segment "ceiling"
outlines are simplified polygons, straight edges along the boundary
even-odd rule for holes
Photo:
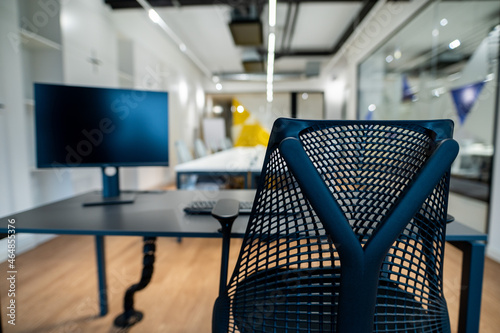
[[[265,80],[267,49],[267,37],[269,33],[268,18],[268,0],[245,1],[241,0],[149,0],[146,4],[152,6],[167,25],[198,60],[206,73],[213,76],[217,76],[224,80]],[[274,30],[276,37],[276,50],[274,70],[275,80],[292,78],[317,76],[321,70],[338,50],[377,2],[372,0],[346,0],[326,1],[280,0],[277,5],[277,18]],[[144,10],[144,0],[102,0],[114,10]],[[257,39],[257,43],[250,41],[250,45],[237,45],[234,38]],[[241,29],[241,33],[233,37],[231,29]]]

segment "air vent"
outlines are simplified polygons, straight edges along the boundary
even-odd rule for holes
[[[245,20],[240,21],[232,21],[229,26],[235,45],[244,46],[255,46],[262,45],[263,41],[262,32],[262,23],[258,20],[253,21]]]

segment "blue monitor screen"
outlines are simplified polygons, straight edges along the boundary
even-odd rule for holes
[[[168,166],[168,93],[160,92],[122,89],[72,86],[35,83],[34,87],[35,99],[35,118],[37,157],[37,166],[41,168],[62,167],[121,166]]]

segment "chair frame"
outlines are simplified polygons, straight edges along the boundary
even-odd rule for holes
[[[410,121],[321,121],[286,119],[282,118],[275,121],[264,163],[264,175],[271,157],[271,152],[278,149],[290,172],[294,176],[302,191],[317,215],[335,246],[341,263],[341,268],[338,307],[335,332],[372,332],[374,328],[374,320],[377,297],[377,288],[384,260],[393,244],[404,230],[408,223],[421,208],[423,203],[443,177],[449,179],[449,169],[458,152],[458,144],[452,139],[453,123],[448,120]],[[413,182],[409,184],[400,198],[393,206],[390,212],[363,246],[354,233],[342,209],[301,143],[300,135],[305,129],[319,130],[328,126],[374,126],[372,125],[412,127],[425,128],[433,138],[436,145]],[[227,293],[219,296],[214,309],[214,332],[227,331],[229,317],[219,316],[220,312],[229,311],[231,302]],[[264,185],[262,181],[257,189],[257,198]],[[236,269],[230,281],[238,280]],[[247,234],[251,231],[248,225]],[[237,265],[241,260],[241,252]]]

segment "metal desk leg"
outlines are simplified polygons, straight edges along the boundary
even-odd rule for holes
[[[104,236],[95,236],[96,254],[97,260],[97,264],[99,296],[100,312],[100,316],[105,316],[108,312],[107,287],[106,275],[105,258],[105,251]]]
[[[251,187],[251,178],[249,177],[249,173],[243,173],[244,181],[244,189],[250,189]]]
[[[480,320],[480,313],[484,267],[485,245],[483,242],[449,242],[453,245],[462,250],[463,254],[462,269],[461,288],[458,333],[475,333],[479,332]]]

